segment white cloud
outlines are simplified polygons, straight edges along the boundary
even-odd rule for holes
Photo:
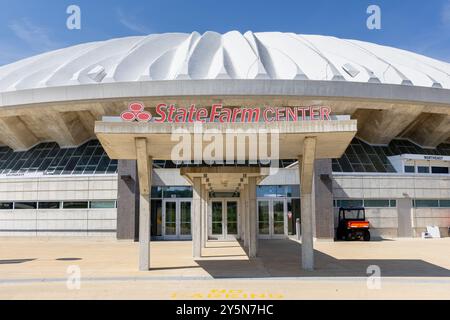
[[[61,46],[60,44],[50,38],[48,30],[32,23],[29,19],[24,18],[22,19],[11,21],[8,27],[15,35],[17,37],[26,43],[32,50],[39,51],[47,51],[55,49]]]
[[[120,8],[116,10],[119,22],[125,27],[130,30],[141,34],[149,34],[152,32],[151,31],[148,27],[141,23],[137,21],[137,17],[134,15],[126,13]]]

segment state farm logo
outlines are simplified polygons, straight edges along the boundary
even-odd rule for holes
[[[188,107],[178,107],[173,104],[168,105],[164,103],[158,104],[154,110],[154,117],[150,112],[144,111],[145,107],[143,103],[137,102],[133,102],[128,106],[128,110],[121,114],[121,119],[126,122],[141,122],[166,123],[251,123],[265,122],[268,123],[273,122],[288,121],[304,121],[331,120],[331,108],[321,106],[299,107],[273,107],[269,106],[259,107],[225,107],[221,104],[214,104],[210,108],[202,107],[197,107],[194,103]]]
[[[121,115],[122,120],[128,122],[138,121],[139,122],[148,122],[151,120],[152,116],[149,112],[144,111],[144,106],[142,103],[136,102],[130,104],[127,111],[123,112]]]

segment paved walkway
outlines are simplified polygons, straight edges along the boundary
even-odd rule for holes
[[[192,257],[192,242],[151,242],[152,270],[145,272],[137,271],[138,248],[136,243],[111,240],[19,238],[0,238],[0,299],[83,299],[128,299],[267,299],[362,298],[389,299],[400,298],[423,299],[450,299],[450,239],[428,240],[419,239],[373,242],[316,243],[316,272],[305,272],[300,269],[301,245],[295,241],[287,240],[260,241],[260,250],[258,259],[249,260],[239,242],[210,242],[201,259],[194,261]],[[367,275],[378,269],[381,273],[381,281]],[[81,283],[75,277],[81,273]]]

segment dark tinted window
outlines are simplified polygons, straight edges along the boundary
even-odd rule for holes
[[[60,202],[39,202],[38,205],[39,209],[60,209],[61,206]]]
[[[390,201],[388,200],[364,200],[364,206],[367,207],[377,208],[390,207]]]
[[[450,200],[442,200],[438,201],[440,202],[440,207],[445,208],[450,208]]]
[[[64,202],[63,204],[63,208],[66,209],[87,209],[88,207],[88,202],[76,201],[72,201],[74,202]]]
[[[447,167],[432,167],[432,173],[435,174],[448,174],[449,172],[449,168]]]
[[[413,166],[405,166],[404,169],[405,173],[415,173],[415,167]]]
[[[420,208],[435,208],[439,207],[439,200],[415,200],[415,207]]]
[[[0,210],[12,210],[13,208],[13,202],[0,202]]]
[[[430,172],[430,171],[429,167],[422,166],[418,166],[418,173],[426,174]]]
[[[37,207],[37,202],[15,202],[14,207],[16,209],[36,209]]]

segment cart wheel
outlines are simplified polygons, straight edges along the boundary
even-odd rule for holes
[[[364,241],[368,241],[367,242],[371,240],[371,235],[369,231],[366,231],[364,234]]]

